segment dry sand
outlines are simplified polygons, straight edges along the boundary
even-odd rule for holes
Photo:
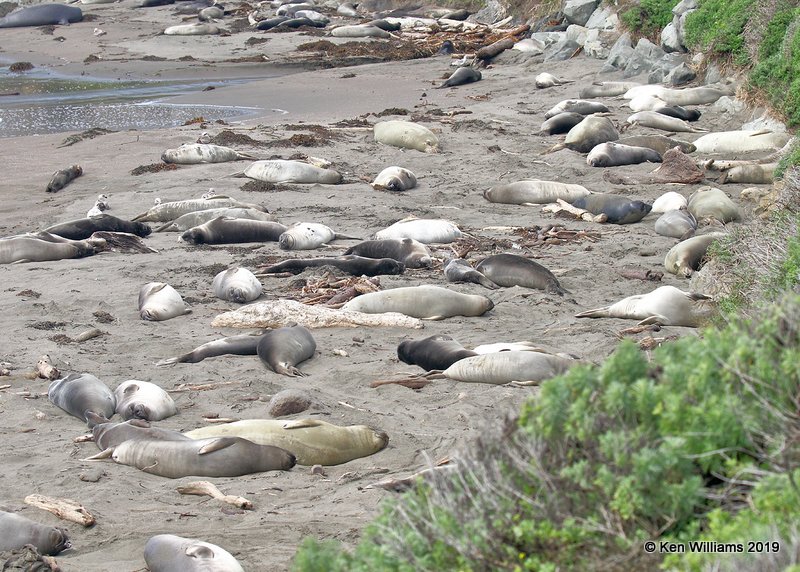
[[[98,518],[90,530],[67,523],[74,547],[57,558],[66,571],[142,570],[145,540],[156,533],[172,533],[217,543],[233,553],[247,570],[285,570],[303,537],[335,538],[352,545],[390,492],[363,487],[387,476],[406,476],[430,460],[450,455],[481,427],[516,407],[536,389],[436,381],[418,392],[394,385],[371,390],[368,382],[417,369],[398,362],[395,349],[401,340],[446,332],[467,346],[498,341],[531,340],[546,348],[599,362],[619,343],[615,334],[634,321],[576,319],[574,313],[652,290],[657,284],[621,278],[618,270],[627,265],[663,272],[662,259],[674,241],[654,234],[655,215],[628,227],[556,219],[535,207],[489,204],[481,193],[496,182],[535,178],[579,183],[596,192],[615,192],[650,201],[669,189],[688,195],[700,185],[613,186],[602,179],[603,169],[586,166],[584,156],[565,150],[541,157],[539,153],[562,139],[537,135],[544,112],[561,99],[576,97],[580,86],[597,79],[602,62],[581,56],[549,67],[535,61],[492,65],[479,83],[453,89],[430,89],[451,71],[449,57],[305,72],[182,97],[184,101],[284,109],[241,123],[113,133],[61,148],[65,134],[5,139],[0,232],[5,237],[84,216],[99,193],[109,194],[113,214],[128,219],[149,208],[157,196],[165,201],[198,197],[209,189],[267,207],[283,222],[323,222],[343,234],[365,237],[407,215],[449,219],[481,240],[484,250],[469,253],[471,261],[491,252],[510,251],[533,257],[553,271],[572,294],[565,297],[519,288],[488,291],[475,284],[447,285],[454,290],[491,296],[497,307],[483,317],[427,322],[423,330],[346,328],[315,330],[318,354],[300,367],[309,376],[291,379],[269,372],[256,357],[221,357],[161,370],[155,362],[238,331],[210,328],[213,317],[236,306],[214,298],[209,287],[217,271],[235,263],[250,268],[287,257],[275,244],[195,247],[179,243],[177,233],[158,233],[145,240],[158,254],[105,254],[78,260],[0,266],[3,337],[0,360],[12,363],[12,377],[0,378],[0,427],[3,450],[0,478],[0,504],[35,520],[56,525],[59,519],[22,503],[32,493],[76,499]],[[73,443],[87,428],[46,400],[47,382],[25,376],[44,353],[64,372],[91,372],[112,387],[128,379],[149,380],[169,389],[181,384],[219,384],[214,390],[174,393],[180,413],[159,425],[183,431],[202,426],[206,414],[238,418],[265,418],[268,399],[282,388],[301,388],[318,404],[304,415],[339,424],[370,424],[389,433],[389,446],[377,455],[326,469],[327,476],[312,475],[308,468],[213,480],[224,492],[251,498],[256,510],[241,512],[200,497],[180,496],[174,488],[192,478],[171,480],[112,463],[80,461],[97,451],[93,443]],[[36,29],[1,30],[0,45],[17,58],[63,71],[122,77],[174,76],[252,76],[272,73],[252,64],[212,64],[176,61],[183,55],[221,62],[238,55],[248,36],[270,37],[265,48],[273,62],[294,58],[291,46],[309,40],[297,34],[240,33],[225,37],[156,37],[157,30],[177,20],[169,7],[133,11],[122,4],[82,7],[98,19],[55,30],[61,44]],[[181,166],[176,170],[132,176],[132,168],[159,162],[161,151],[195,139],[205,129],[215,136],[225,128],[267,143],[301,133],[316,133],[319,147],[233,145],[262,158],[305,153],[327,159],[346,177],[341,186],[281,185],[272,192],[244,192],[245,179],[229,177],[248,163]],[[407,151],[374,143],[370,128],[294,131],[363,117],[370,123],[386,108],[403,108],[439,134],[443,150],[439,155]],[[158,323],[140,321],[136,301],[139,288],[148,281],[168,281],[192,304],[192,314]],[[598,233],[598,240],[527,247],[525,238],[502,228],[554,224]],[[389,164],[410,168],[421,180],[418,187],[401,195],[375,191],[366,183]],[[445,283],[440,268],[379,279],[385,287]],[[53,170],[80,163],[86,173],[56,195],[43,192]],[[707,107],[699,125],[712,130],[736,129],[750,116],[720,115]],[[292,278],[264,278],[265,300],[295,295]],[[536,91],[533,76],[546,70],[576,82],[560,87]],[[108,334],[78,345],[64,339],[96,326]],[[333,255],[353,241],[345,241],[328,248],[289,256]],[[608,99],[616,122],[629,115],[621,99]],[[634,177],[655,168],[649,164],[614,169]],[[665,273],[662,283],[688,289],[688,281]],[[659,335],[694,335],[690,328],[666,327]],[[103,471],[97,483],[80,480],[80,474]],[[146,53],[169,58],[159,63],[140,60]],[[743,184],[724,187],[736,199]],[[452,254],[447,245],[435,248],[440,258]],[[81,63],[91,53],[102,59],[91,65]],[[95,26],[109,32],[97,39],[90,32]]]

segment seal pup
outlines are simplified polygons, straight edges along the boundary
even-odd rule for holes
[[[549,73],[545,72],[540,72],[534,79],[534,83],[536,87],[540,89],[567,84],[573,82],[573,80],[567,80],[561,79]]]
[[[567,133],[564,143],[553,147],[548,152],[555,151],[565,147],[581,153],[587,153],[598,144],[619,139],[619,133],[613,123],[608,117],[592,115],[589,115]]]
[[[152,282],[142,286],[139,292],[138,302],[139,314],[142,320],[155,321],[163,321],[192,312],[185,304],[179,293],[172,287],[166,283],[156,282]]]
[[[573,127],[585,119],[584,115],[573,112],[562,112],[544,121],[541,126],[540,130],[540,134],[545,135],[551,135],[565,133],[569,132]]]
[[[108,248],[105,240],[96,238],[74,241],[43,231],[36,233],[0,238],[0,264],[8,264],[18,262],[39,262],[84,257],[93,255]]]
[[[590,194],[589,190],[580,185],[563,183],[554,181],[530,180],[524,180],[492,187],[483,193],[484,198],[490,202],[496,203],[526,205],[548,204],[555,202],[559,199],[570,202]]]
[[[561,101],[545,113],[545,119],[549,119],[561,113],[568,112],[572,112],[587,116],[597,113],[608,113],[609,109],[603,104],[599,102],[588,100],[579,100],[572,99]]]
[[[232,218],[223,216],[189,229],[180,236],[182,241],[193,244],[229,244],[255,242],[277,242],[282,234],[286,231],[287,227],[277,222],[247,219]]]
[[[698,121],[702,114],[699,110],[690,110],[678,105],[665,106],[656,106],[651,110],[658,113],[690,122]]]
[[[397,222],[382,230],[375,233],[375,239],[380,240],[396,238],[411,238],[424,244],[439,243],[450,243],[461,237],[462,233],[454,223],[443,219],[418,219],[414,217],[408,217]]]
[[[337,171],[316,166],[302,161],[275,159],[255,161],[244,170],[243,175],[252,179],[270,183],[337,184],[342,181],[342,176]]]
[[[484,383],[500,385],[516,382],[522,385],[530,385],[548,379],[565,372],[572,366],[579,362],[565,355],[548,353],[542,350],[535,351],[506,351],[482,354],[458,360],[442,372],[440,376],[456,381],[474,383]]]
[[[417,365],[426,371],[437,370],[444,370],[457,361],[464,358],[478,355],[477,353],[464,347],[450,336],[446,335],[435,335],[417,340],[406,340],[400,343],[397,348],[397,356],[403,362],[410,365]]]
[[[254,274],[248,269],[239,267],[232,267],[217,274],[212,281],[212,289],[215,297],[224,300],[240,303],[250,302],[260,297],[263,290],[262,284]]]
[[[176,357],[168,358],[160,361],[155,365],[160,366],[173,365],[177,363],[197,363],[211,357],[215,357],[223,355],[257,355],[257,347],[263,333],[249,334],[226,337],[221,339],[212,341],[199,346],[190,352]]]
[[[325,257],[306,259],[288,259],[259,270],[266,274],[272,274],[286,272],[297,274],[308,268],[330,266],[337,268],[353,276],[401,275],[405,270],[405,264],[392,258],[371,258],[353,255],[345,255],[338,257]]]
[[[318,223],[309,223],[302,222],[295,223],[286,229],[278,238],[278,246],[283,250],[306,250],[318,248],[335,239],[358,239],[339,234],[334,231],[328,226]]]
[[[458,86],[479,81],[482,77],[481,72],[471,67],[467,66],[468,67],[459,67],[456,71],[452,73],[444,83],[436,87],[438,89]]]
[[[41,524],[22,516],[13,513],[0,510],[0,552],[20,549],[27,544],[32,544],[41,555],[56,555],[72,546],[71,542],[65,529]]]
[[[93,233],[98,231],[117,232],[123,232],[136,235],[140,237],[147,237],[152,233],[149,226],[143,223],[125,220],[102,212],[97,216],[68,221],[48,227],[43,231],[72,240],[84,240],[90,238]]]
[[[778,167],[778,163],[769,163],[767,164],[749,164],[737,165],[724,171],[720,177],[719,181],[721,184],[734,183],[759,184],[769,184],[773,182],[774,178],[774,170]]]
[[[220,28],[216,25],[203,22],[195,22],[195,23],[176,25],[168,27],[163,31],[163,35],[177,35],[182,36],[205,35],[215,35],[220,33]]]
[[[674,191],[668,191],[657,198],[653,203],[651,212],[656,213],[664,213],[673,210],[684,208],[688,205],[687,200],[683,195]]]
[[[290,452],[296,457],[298,464],[307,466],[317,464],[325,466],[337,465],[374,454],[386,447],[389,438],[386,433],[364,425],[358,425],[342,427],[314,419],[283,420],[252,419],[223,424],[215,424],[184,433],[197,440],[214,436],[233,436],[240,437],[265,446],[272,445]]]
[[[708,321],[713,313],[713,301],[707,296],[697,293],[683,291],[673,286],[662,286],[647,294],[629,296],[609,306],[586,311],[575,315],[579,318],[585,317],[594,318],[609,317],[640,320],[639,325],[647,325],[652,324],[697,327]]]
[[[331,35],[334,37],[345,38],[361,38],[368,37],[384,39],[392,38],[392,35],[388,32],[376,26],[365,24],[358,24],[356,25],[349,25],[339,26],[331,30]]]
[[[87,413],[91,412],[109,419],[114,414],[116,406],[115,396],[109,387],[96,377],[87,373],[74,373],[52,381],[48,389],[48,399],[55,405],[70,414],[88,423]]]
[[[448,282],[461,282],[476,283],[490,289],[497,289],[500,287],[480,272],[474,269],[468,261],[459,258],[449,260],[444,266],[443,270],[445,277]]]
[[[8,14],[4,17],[0,19],[0,28],[55,25],[68,25],[71,23],[79,22],[84,18],[80,8],[68,6],[61,4],[50,3],[24,7],[16,10]]]
[[[423,285],[417,286],[396,288],[363,294],[347,302],[341,309],[372,314],[394,312],[417,318],[437,320],[455,316],[473,317],[482,315],[494,307],[492,300],[484,296],[464,294],[437,286]]]
[[[740,220],[741,216],[738,207],[722,190],[711,187],[702,187],[690,196],[687,207],[690,213],[699,221],[703,219],[714,219],[724,224],[726,223]]]
[[[291,377],[306,376],[295,367],[300,363],[313,357],[316,349],[316,343],[310,331],[303,326],[296,325],[274,329],[261,336],[257,345],[257,354],[263,363],[276,373]]]
[[[69,168],[55,171],[46,188],[46,192],[56,192],[64,188],[73,180],[83,174],[83,169],[78,165],[74,165]]]
[[[220,437],[207,439],[177,440],[129,440],[121,443],[111,450],[107,450],[94,458],[99,458],[103,455],[110,455],[116,463],[133,466],[145,472],[169,478],[179,478],[187,476],[230,477],[275,470],[290,470],[296,463],[294,455],[278,447],[256,444],[248,440],[236,437]]]
[[[627,118],[625,123],[629,126],[639,125],[656,129],[673,132],[708,133],[708,129],[702,129],[694,127],[687,122],[683,120],[652,111],[641,111],[631,115]],[[696,141],[695,146],[697,147]]]
[[[582,88],[579,93],[579,97],[583,99],[597,97],[612,97],[625,94],[628,90],[643,85],[637,82],[605,81],[603,82],[594,82],[590,85]]]
[[[349,248],[343,253],[347,255],[355,255],[374,259],[390,258],[400,262],[407,268],[428,268],[432,266],[433,260],[431,252],[426,245],[412,238],[393,238],[395,239],[371,240],[364,241]]]
[[[639,221],[647,215],[651,210],[651,205],[638,200],[632,200],[627,197],[606,193],[596,193],[578,199],[571,204],[576,207],[587,210],[595,215],[604,214],[608,217],[607,222],[615,224],[631,224]]]
[[[695,236],[682,241],[670,249],[665,258],[664,263],[665,269],[670,273],[689,278],[695,271],[699,270],[705,259],[707,251],[711,244],[715,241],[726,236],[726,233],[715,232],[699,236]]]
[[[184,144],[177,148],[169,149],[165,150],[161,155],[161,159],[164,163],[185,164],[218,163],[242,160],[254,160],[257,158],[249,154],[239,152],[229,147],[222,146],[211,144],[194,143],[190,144]]]
[[[373,127],[373,134],[376,142],[402,148],[413,149],[427,153],[435,153],[439,151],[439,141],[435,134],[425,127],[419,124],[408,121],[396,120],[377,122]]]
[[[244,572],[238,561],[227,551],[216,545],[196,539],[182,537],[170,534],[160,534],[150,538],[145,545],[144,558],[150,572]]]
[[[644,147],[638,147],[620,144],[613,142],[605,142],[594,147],[589,153],[586,161],[589,166],[598,167],[610,167],[634,164],[639,164],[645,162],[662,163],[662,156],[652,149]]]
[[[147,381],[129,380],[120,384],[114,391],[116,406],[115,410],[124,420],[139,419],[147,421],[158,421],[177,414],[177,408],[171,396],[163,389],[157,385]]]
[[[377,190],[384,190],[398,192],[405,191],[414,188],[417,183],[417,179],[413,172],[407,169],[396,166],[391,166],[382,170],[371,184],[372,187]]]
[[[697,228],[697,221],[685,206],[675,210],[670,210],[662,214],[656,221],[654,229],[657,234],[683,240],[693,235]]]
[[[216,195],[206,199],[193,199],[163,203],[160,201],[147,211],[133,218],[132,221],[145,222],[168,222],[188,213],[215,208],[223,208],[232,207],[249,208],[261,211],[266,211],[266,209],[258,205],[243,203],[230,197],[221,195]]]
[[[203,224],[219,217],[226,217],[242,219],[269,221],[277,222],[275,216],[269,213],[251,208],[231,207],[224,207],[222,208],[215,208],[192,212],[182,215],[174,220],[154,229],[155,232],[183,232],[189,229]]]
[[[506,287],[520,286],[563,295],[570,292],[561,287],[556,277],[544,266],[530,259],[517,255],[504,253],[486,257],[476,265],[476,270],[498,285]]]

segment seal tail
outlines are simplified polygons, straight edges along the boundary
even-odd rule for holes
[[[610,306],[606,306],[606,307],[594,309],[582,312],[575,315],[575,317],[582,318],[596,318],[609,317],[609,312]]]
[[[356,240],[363,241],[363,238],[350,236],[337,233],[335,233],[334,236],[334,240]]]
[[[155,229],[154,228],[154,232],[162,232],[167,231],[172,227],[174,223],[170,222]]]
[[[238,152],[237,150],[237,160],[258,160],[258,158],[250,154],[246,153]]]
[[[111,457],[115,449],[114,447],[110,447],[97,454],[80,460],[84,461],[103,460]]]
[[[181,358],[179,357],[170,357],[172,358],[167,358],[160,361],[156,363],[156,367],[161,367],[172,366],[180,362]]]

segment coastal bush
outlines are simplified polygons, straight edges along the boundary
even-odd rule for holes
[[[482,436],[458,457],[455,469],[434,471],[413,490],[387,502],[380,517],[367,529],[352,554],[330,544],[306,541],[295,559],[295,571],[314,571],[313,562],[332,562],[327,570],[515,570],[621,570],[657,568],[662,556],[644,552],[642,542],[652,539],[682,541],[724,532],[728,538],[747,540],[746,513],[736,516],[737,509],[759,511],[758,519],[784,536],[792,532],[782,525],[800,516],[796,498],[781,488],[790,474],[794,493],[800,458],[796,444],[800,429],[796,400],[800,387],[800,295],[791,294],[762,309],[757,319],[732,319],[721,330],[707,329],[700,338],[689,336],[654,350],[650,362],[633,342],[625,342],[600,366],[577,366],[561,377],[544,382],[539,393],[524,405],[518,417],[481,432]],[[702,566],[704,562],[676,559],[673,569]]]
[[[789,144],[791,144],[788,153],[781,158],[776,169],[773,176],[777,179],[782,179],[788,170],[795,168],[800,168],[800,140],[798,137],[794,137]]]
[[[749,61],[749,55],[745,44],[743,31],[751,13],[751,7],[755,0],[701,0],[697,10],[687,16],[685,26],[685,35],[687,46],[698,51],[720,56],[730,56],[737,65],[747,65]]]
[[[619,18],[623,24],[636,35],[646,37],[657,42],[661,30],[673,20],[672,10],[677,4],[679,0],[641,0],[641,2],[619,11]]]

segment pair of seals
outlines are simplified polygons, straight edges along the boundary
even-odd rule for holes
[[[218,298],[238,303],[243,303],[250,302],[261,296],[263,289],[261,282],[258,279],[250,270],[238,267],[233,267],[218,273],[214,278],[212,282],[212,288],[214,295]]]
[[[212,220],[219,217],[226,217],[244,219],[270,221],[275,221],[275,217],[268,213],[251,208],[233,207],[222,207],[209,209],[187,213],[164,225],[155,229],[155,232],[182,232],[194,227],[199,226]]]
[[[261,269],[261,271],[268,274],[286,272],[290,272],[296,274],[312,267],[333,266],[353,276],[362,276],[393,275],[402,274],[405,270],[405,264],[392,258],[370,258],[353,255],[346,255],[332,258],[291,259],[286,260]]]
[[[262,206],[244,203],[227,196],[218,195],[205,198],[170,202],[157,204],[146,212],[136,216],[131,220],[141,222],[165,222],[172,221],[183,215],[194,212],[217,208],[227,208],[232,207],[249,208],[261,211],[267,211]]]
[[[166,283],[152,282],[145,285],[140,289],[138,301],[139,314],[142,320],[155,321],[162,321],[190,313],[191,309],[187,308],[180,294],[172,287]]]
[[[259,340],[256,347],[259,358],[275,373],[291,377],[304,376],[304,374],[297,369],[296,365],[314,356],[316,348],[316,343],[310,331],[303,326],[295,325],[294,326],[278,328],[264,334]]]

